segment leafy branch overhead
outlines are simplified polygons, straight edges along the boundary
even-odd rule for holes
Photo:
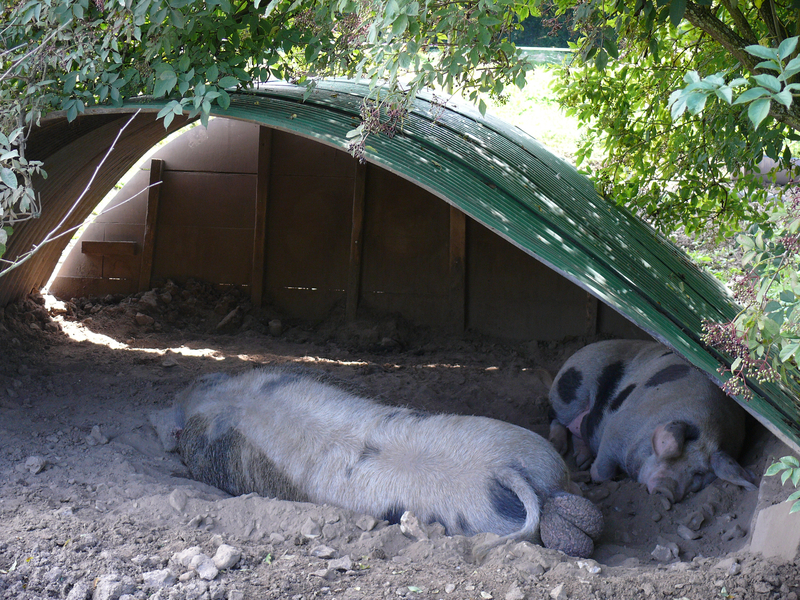
[[[15,150],[22,158],[29,129],[50,111],[62,110],[70,121],[94,105],[121,106],[126,100],[143,94],[165,99],[159,115],[168,127],[175,115],[184,112],[206,123],[214,105],[226,110],[230,103],[229,89],[252,86],[275,77],[311,86],[317,77],[343,76],[368,78],[379,103],[389,97],[399,111],[409,96],[424,86],[466,91],[476,102],[480,93],[500,94],[507,84],[523,85],[530,65],[507,36],[534,8],[524,1],[374,0],[14,0],[0,4],[0,130],[12,143],[1,149],[4,157]],[[4,224],[12,210],[21,215],[24,200],[36,197],[25,170],[39,167],[3,158],[0,188]]]
[[[791,39],[800,27],[799,15],[791,0],[699,0],[630,0],[581,3],[571,0],[555,0],[561,12],[573,11],[580,39],[576,46],[578,58],[560,72],[561,104],[578,117],[588,133],[576,159],[592,174],[599,188],[609,199],[624,204],[665,231],[683,228],[689,233],[705,233],[711,220],[721,236],[738,231],[740,222],[764,221],[766,193],[755,167],[765,155],[779,162],[779,167],[791,166],[791,144],[800,131],[800,104],[790,101],[798,83],[796,42]]]

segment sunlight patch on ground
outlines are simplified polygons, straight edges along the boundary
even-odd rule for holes
[[[210,348],[194,349],[183,346],[172,348],[137,348],[121,342],[103,334],[93,332],[82,324],[67,320],[59,316],[54,319],[59,323],[64,334],[76,342],[86,341],[91,343],[105,346],[117,350],[123,350],[161,356],[168,354],[178,354],[188,357],[206,357],[221,361],[226,359],[218,351]]]

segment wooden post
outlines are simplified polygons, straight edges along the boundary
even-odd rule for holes
[[[164,160],[153,158],[151,161],[148,198],[142,253],[142,259],[139,278],[139,292],[150,290],[154,255],[154,250],[160,192],[162,181],[163,166]]]
[[[451,204],[450,209],[450,239],[449,262],[449,302],[452,318],[451,322],[454,330],[458,332],[463,332],[466,326],[466,214]]]
[[[590,337],[597,334],[598,308],[598,301],[596,297],[591,294],[587,293],[586,314],[587,319],[586,322],[586,335]]]
[[[356,160],[354,179],[353,207],[352,218],[350,255],[346,303],[346,320],[351,321],[356,318],[361,280],[361,264],[363,253],[363,233],[365,213],[365,194],[367,165]]]
[[[257,184],[256,199],[253,255],[251,281],[251,300],[253,305],[257,307],[262,305],[265,273],[266,232],[271,164],[272,129],[262,126],[259,131]]]

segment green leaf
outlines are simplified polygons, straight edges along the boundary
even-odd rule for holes
[[[773,98],[774,99],[788,108],[792,106],[793,98],[791,92],[786,90],[774,95]]]
[[[219,87],[226,88],[233,87],[239,84],[239,79],[235,77],[231,76],[227,76],[220,79],[218,83]]]
[[[218,99],[217,98],[217,103],[223,110],[227,110],[229,108],[231,99],[227,92],[220,90],[220,95]]]
[[[748,109],[748,117],[753,124],[754,128],[757,129],[760,124],[768,115],[770,107],[770,99],[765,98],[761,98],[751,103]]]
[[[795,51],[798,41],[798,37],[796,36],[794,37],[788,38],[782,41],[778,48],[778,55],[781,60],[785,59],[789,56]]]
[[[756,75],[753,79],[760,85],[765,88],[774,93],[781,91],[781,84],[778,79],[774,76],[767,74]]]
[[[671,0],[669,8],[669,17],[671,22],[674,27],[678,27],[684,16],[686,8],[686,0]]]
[[[770,60],[778,60],[778,54],[777,50],[759,45],[750,45],[745,47],[745,51],[746,51],[750,54],[759,58]]]
[[[760,87],[756,87],[748,90],[741,94],[733,104],[736,105],[746,103],[762,97],[770,93],[765,89]]]
[[[700,113],[703,109],[706,103],[707,95],[700,93],[690,93],[686,101],[687,109],[694,115]]]
[[[785,470],[787,468],[783,464],[779,462],[775,462],[769,466],[765,472],[765,476],[773,476]]]
[[[784,80],[789,78],[800,71],[800,57],[795,57],[787,64],[780,78]]]
[[[0,180],[9,188],[13,189],[17,187],[17,178],[15,173],[9,168],[3,167],[0,171]]]

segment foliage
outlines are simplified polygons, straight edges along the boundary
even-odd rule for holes
[[[796,457],[790,456],[786,456],[773,463],[767,470],[764,475],[771,476],[781,473],[781,482],[784,486],[789,479],[796,489],[800,484],[800,462]],[[795,502],[788,513],[800,512],[800,489],[791,494],[787,499],[788,502]]]
[[[798,139],[798,106],[785,107],[794,77],[789,71],[782,89],[774,88],[782,72],[774,70],[780,52],[767,46],[778,46],[796,27],[797,12],[789,9],[791,3],[714,0],[670,0],[655,3],[650,0],[599,1],[588,3],[556,0],[561,11],[574,10],[580,40],[575,46],[583,59],[561,69],[559,89],[564,106],[586,126],[588,135],[577,158],[585,161],[599,147],[607,157],[601,165],[588,168],[603,195],[632,209],[667,232],[683,226],[690,235],[704,230],[711,219],[721,235],[733,235],[741,222],[760,222],[768,217],[762,208],[767,196],[758,179],[749,174],[764,155],[779,161],[779,168],[789,164],[791,153],[787,140]],[[740,104],[722,102],[700,107],[709,92],[724,98],[740,87],[752,89]],[[753,128],[747,112],[763,119],[758,129]],[[672,95],[680,87],[686,92],[683,96]],[[797,52],[793,50],[783,55],[787,60]]]
[[[18,154],[4,159],[0,190],[4,200],[1,225],[26,212],[22,205],[35,199],[30,176],[39,173],[40,164],[22,162],[29,129],[51,110],[63,110],[70,121],[90,107],[100,105],[120,106],[126,100],[143,94],[165,99],[159,115],[168,127],[175,115],[185,112],[206,123],[213,105],[226,109],[231,102],[228,91],[277,77],[308,85],[310,94],[315,79],[326,75],[369,78],[380,115],[388,108],[399,115],[418,89],[425,86],[464,91],[475,101],[480,93],[500,94],[508,84],[524,85],[530,65],[508,37],[533,10],[526,0],[467,0],[455,3],[449,0],[255,0],[14,0],[0,4],[0,130],[10,142],[2,152]],[[355,134],[355,147],[372,131],[366,126]]]

